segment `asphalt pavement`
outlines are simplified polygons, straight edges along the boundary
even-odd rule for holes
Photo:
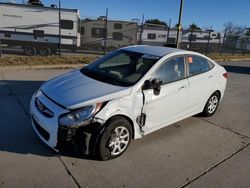
[[[39,140],[32,129],[29,117],[29,102],[32,95],[41,85],[45,81],[60,74],[70,71],[70,69],[53,69],[5,70],[0,71],[0,187],[95,187],[169,187],[216,187],[221,188],[250,187],[250,107],[250,62],[221,62],[229,72],[228,84],[224,98],[214,116],[207,118],[197,116],[191,117],[150,134],[142,139],[133,141],[126,153],[117,159],[103,162],[84,156],[80,156],[69,149],[60,153],[56,153]]]

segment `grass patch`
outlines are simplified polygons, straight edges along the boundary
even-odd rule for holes
[[[10,66],[29,65],[52,65],[71,64],[88,64],[99,58],[99,56],[95,56],[79,57],[70,57],[72,56],[66,57],[62,57],[60,58],[55,56],[47,57],[36,56],[32,57],[22,57],[15,56],[11,57],[5,57],[0,59],[0,65],[3,66]]]
[[[88,64],[101,57],[101,55],[91,56],[93,55],[89,56],[68,56],[59,58],[58,56],[43,57],[39,56],[14,56],[4,57],[0,59],[0,66],[20,66],[25,65],[29,66],[36,65],[60,65],[64,64],[68,65],[75,64]],[[250,59],[250,54],[243,55],[235,54],[237,55],[227,54],[222,54],[224,55],[216,54],[209,54],[208,56],[215,61],[218,60],[226,61],[232,59],[243,60]]]
[[[240,54],[234,54],[236,55],[228,54],[221,54],[223,55],[217,54],[210,54],[207,56],[214,60],[225,60],[236,59],[240,59],[238,60],[243,59],[241,60],[246,59],[250,58],[250,54],[244,54],[246,55]]]

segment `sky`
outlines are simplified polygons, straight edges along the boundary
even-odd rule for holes
[[[61,0],[62,8],[68,8],[79,9],[82,17],[96,18],[104,15],[107,7],[109,11],[108,19],[113,19],[128,20],[135,19],[142,19],[143,13],[146,19],[152,19],[157,18],[168,23],[170,18],[173,26],[178,22],[179,7],[181,0]],[[193,23],[197,24],[200,28],[211,28],[217,31],[223,31],[223,25],[228,22],[232,22],[237,25],[245,27],[250,27],[250,0],[184,0],[182,23],[183,27],[187,27]],[[58,4],[58,0],[40,0],[47,6],[54,4]],[[16,0],[16,2],[20,3],[24,2],[21,0]]]

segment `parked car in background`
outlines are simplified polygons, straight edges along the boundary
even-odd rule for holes
[[[122,48],[111,53],[105,56],[91,64],[81,69],[73,71],[55,78],[45,83],[33,96],[30,105],[30,110],[33,128],[42,141],[52,148],[57,149],[65,142],[71,142],[75,144],[79,150],[86,154],[91,154],[98,155],[102,160],[106,160],[116,158],[126,151],[132,139],[137,139],[176,122],[194,115],[201,113],[205,116],[210,116],[214,114],[219,104],[223,97],[227,81],[227,73],[224,68],[205,56],[195,52],[163,47],[157,47],[140,45]]]

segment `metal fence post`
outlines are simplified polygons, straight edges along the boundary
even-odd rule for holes
[[[2,44],[0,39],[0,60],[2,57]]]
[[[144,15],[143,13],[142,17],[140,29],[139,39],[139,43],[141,46],[142,42],[142,37],[143,31],[144,27],[143,29],[144,25],[143,27],[144,23]]]
[[[166,44],[168,44],[170,31],[171,23],[171,17],[169,21],[167,33]]]
[[[225,41],[226,37],[226,33],[225,31],[223,39],[220,50],[220,55],[221,57],[222,53]]]
[[[211,34],[211,30],[209,30],[209,35],[207,44],[205,54],[207,55],[209,51],[210,40]]]
[[[59,0],[59,32],[58,30],[59,34],[59,47],[58,45],[59,49],[59,56],[61,59],[61,0]]]
[[[232,55],[235,55],[236,46],[237,42],[237,38],[239,37],[235,37],[234,45],[233,48]]]
[[[247,37],[246,42],[244,48],[243,56],[244,54],[245,56],[247,49],[249,37]]]
[[[193,38],[193,28],[191,28],[191,34],[189,40],[189,49],[191,49],[192,42]]]
[[[108,19],[108,8],[106,8],[105,24],[104,41],[103,53],[105,56],[106,52],[107,38],[108,33],[107,29]]]

